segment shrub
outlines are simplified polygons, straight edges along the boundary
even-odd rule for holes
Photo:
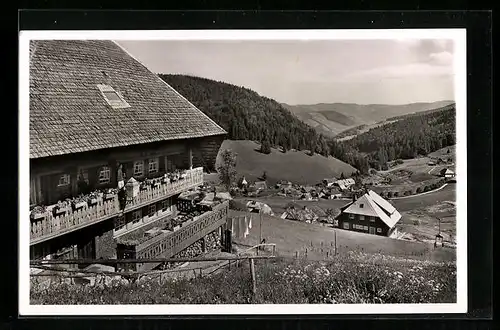
[[[404,194],[406,196],[408,196],[412,194],[412,192],[410,191],[405,191]]]
[[[393,196],[393,192],[392,191],[388,191],[387,193],[387,197],[390,198],[394,197]]]
[[[418,187],[416,190],[417,195],[418,194],[423,192],[423,188],[422,187]]]
[[[398,193],[397,191],[393,193],[394,198],[395,197],[398,197],[399,195],[399,191]]]
[[[230,200],[229,203],[229,208],[233,210],[240,211],[247,211],[246,206],[243,202],[232,200]]]

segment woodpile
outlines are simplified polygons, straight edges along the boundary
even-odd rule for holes
[[[221,246],[221,239],[219,230],[216,230],[206,236],[205,237],[205,247],[207,251],[203,252],[203,238],[197,241],[184,250],[173,256],[173,258],[191,258],[198,257],[208,252],[219,250]],[[183,263],[167,263],[163,265],[162,269],[172,269],[178,267]]]

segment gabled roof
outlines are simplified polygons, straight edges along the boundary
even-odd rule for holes
[[[341,208],[342,212],[353,214],[357,214],[361,215],[378,217],[390,228],[394,227],[394,226],[401,218],[401,214],[387,201],[374,192],[370,190],[365,194],[356,200],[357,201],[352,202]]]
[[[30,46],[30,158],[37,158],[169,140],[195,138],[226,134],[224,130],[171,87],[131,56],[113,41],[99,40],[34,40]],[[117,101],[123,100],[123,107],[112,107],[113,100],[107,100],[104,96],[103,86],[117,92]]]

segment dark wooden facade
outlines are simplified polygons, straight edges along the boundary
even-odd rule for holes
[[[335,218],[334,223],[334,227],[341,229],[365,233],[377,235],[382,236],[390,236],[395,228],[389,228],[379,217],[369,216],[364,216],[357,214],[352,214],[343,212]]]
[[[30,165],[30,205],[48,205],[55,204],[59,200],[63,200],[96,189],[117,188],[118,177],[123,175],[125,181],[133,176],[139,180],[150,177],[156,177],[176,169],[188,169],[190,165],[195,167],[202,166],[208,170],[214,170],[218,151],[224,137],[217,136],[200,139],[166,142],[112,149],[31,160]],[[134,175],[134,163],[142,161],[142,175]],[[156,160],[157,164],[155,172],[150,173],[149,168],[149,160]],[[109,178],[99,179],[100,173],[109,174]],[[79,181],[86,181],[82,186]]]

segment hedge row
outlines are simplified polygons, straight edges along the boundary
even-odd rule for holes
[[[389,198],[407,196],[418,194],[425,192],[431,191],[437,189],[442,186],[446,183],[446,179],[440,178],[441,179],[431,180],[432,182],[427,181],[422,182],[419,186],[410,187],[403,191],[394,191],[390,190],[381,192],[381,196],[385,198]]]

